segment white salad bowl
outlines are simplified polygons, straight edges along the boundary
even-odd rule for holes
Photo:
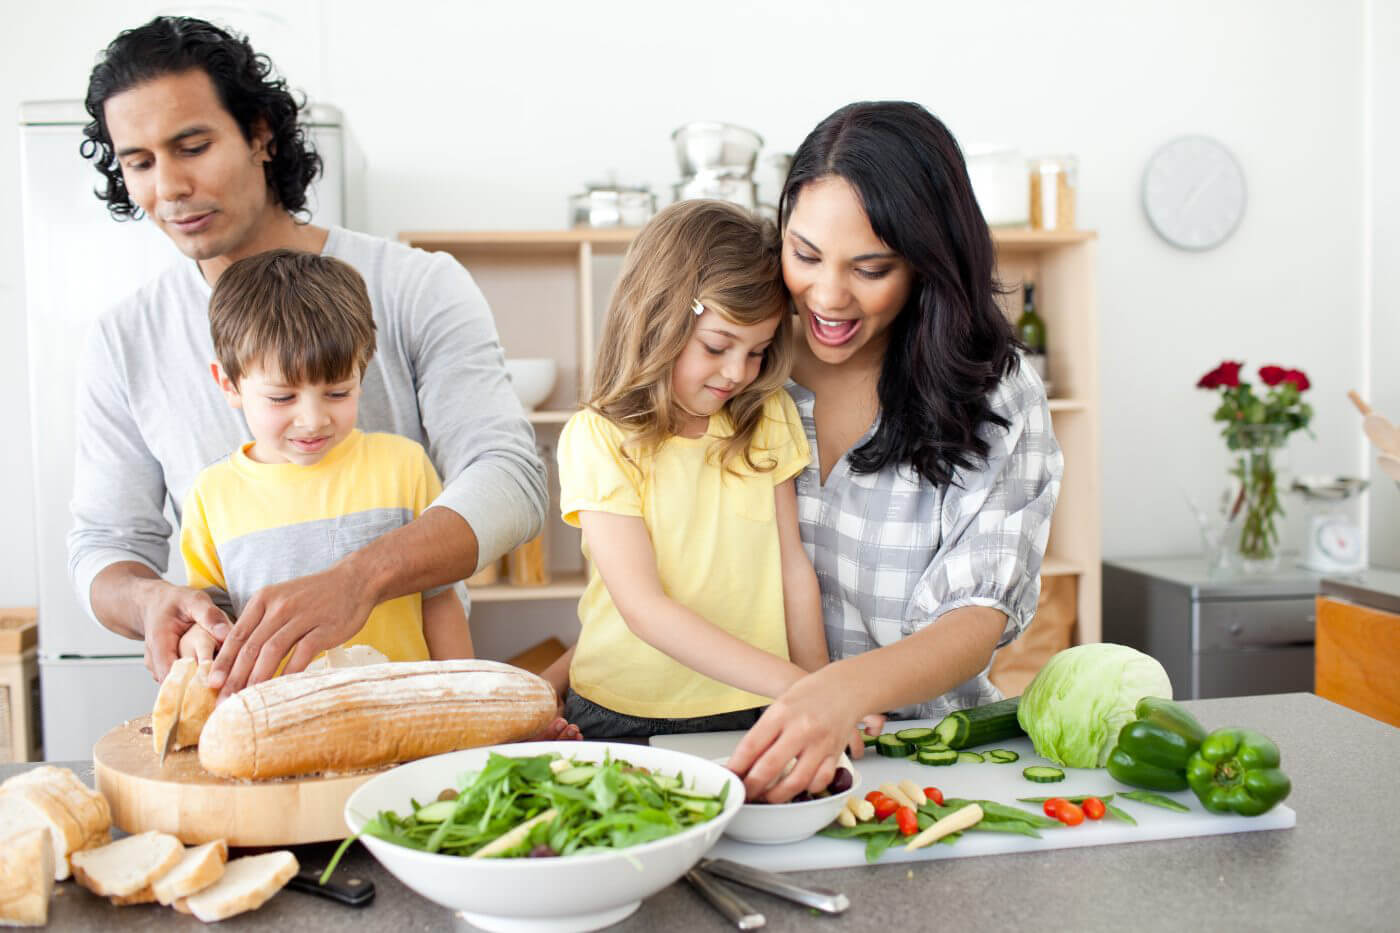
[[[593,930],[619,922],[638,908],[641,900],[675,882],[712,847],[743,804],[745,790],[737,776],[713,762],[681,752],[630,744],[578,741],[500,745],[453,752],[404,764],[369,780],[353,793],[345,805],[345,820],[352,833],[359,833],[370,819],[386,809],[404,816],[412,811],[411,801],[432,802],[444,788],[459,788],[462,775],[482,769],[492,752],[517,758],[553,753],[582,762],[602,761],[607,755],[665,775],[684,775],[685,785],[705,794],[718,794],[728,786],[725,806],[715,818],[669,837],[610,852],[543,858],[471,858],[418,851],[363,834],[359,840],[396,877],[415,892],[456,912],[477,928],[504,933],[561,933]]]
[[[861,776],[844,753],[837,765],[848,769],[852,775],[852,786],[844,792],[808,801],[780,804],[745,803],[735,818],[729,822],[724,831],[727,836],[741,842],[760,844],[783,844],[796,842],[809,838],[834,821],[852,795],[861,787]],[[718,759],[716,763],[724,765],[727,759]]]
[[[522,405],[527,411],[534,409],[545,401],[553,390],[557,376],[557,362],[551,358],[518,358],[505,360],[505,365],[510,382]]]

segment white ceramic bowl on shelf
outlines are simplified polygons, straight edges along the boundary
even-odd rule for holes
[[[807,839],[834,821],[850,797],[857,792],[861,784],[861,778],[848,757],[844,753],[837,765],[850,770],[853,782],[847,791],[808,801],[780,804],[745,803],[738,814],[725,828],[725,835],[742,842],[760,844],[786,844]],[[716,760],[718,764],[724,764],[728,758]]]
[[[557,362],[552,358],[520,358],[506,360],[505,365],[512,387],[526,410],[533,410],[546,400],[553,390],[557,376]]]
[[[481,770],[492,752],[515,756],[532,756],[556,752],[577,761],[601,761],[608,755],[667,775],[684,775],[687,784],[708,795],[729,787],[725,807],[714,819],[665,838],[610,852],[551,858],[474,859],[413,850],[365,834],[359,839],[395,877],[422,896],[461,914],[473,927],[505,933],[569,933],[598,929],[619,922],[637,909],[641,900],[675,882],[711,848],[743,805],[744,789],[737,776],[717,764],[682,752],[620,743],[567,741],[504,745],[464,750],[410,762],[372,778],[352,794],[345,805],[345,820],[352,833],[358,833],[368,820],[384,809],[406,814],[412,800],[433,800],[443,788],[457,787],[463,773]]]

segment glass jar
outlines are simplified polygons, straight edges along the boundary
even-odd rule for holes
[[[1077,182],[1077,158],[1069,155],[1035,157],[1028,161],[1030,180],[1030,225],[1033,229],[1046,230],[1070,230],[1075,228],[1075,206]]]
[[[1288,466],[1286,455],[1287,427],[1282,424],[1241,425],[1233,430],[1227,442],[1231,459],[1225,504],[1227,543],[1241,570],[1247,573],[1270,573],[1278,568],[1280,560],[1280,532],[1278,520],[1283,514],[1281,495]]]

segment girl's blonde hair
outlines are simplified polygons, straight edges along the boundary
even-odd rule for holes
[[[650,452],[681,431],[687,416],[671,391],[674,365],[694,333],[698,316],[693,309],[695,300],[737,325],[753,325],[779,314],[779,324],[754,381],[726,403],[735,433],[718,446],[719,463],[728,470],[740,455],[752,470],[768,471],[775,463],[756,464],[751,448],[765,400],[786,383],[793,361],[792,332],[787,296],[781,277],[779,239],[775,226],[730,203],[712,200],[684,200],[662,210],[642,229],[629,248],[605,321],[588,407],[628,431],[628,455]]]

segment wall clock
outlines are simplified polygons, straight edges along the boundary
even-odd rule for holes
[[[1181,249],[1201,251],[1216,247],[1231,236],[1241,222],[1246,202],[1246,187],[1242,169],[1233,154],[1219,142],[1207,136],[1193,135],[1171,140],[1156,151],[1148,161],[1143,178],[1143,206],[1153,229],[1167,242]]]

